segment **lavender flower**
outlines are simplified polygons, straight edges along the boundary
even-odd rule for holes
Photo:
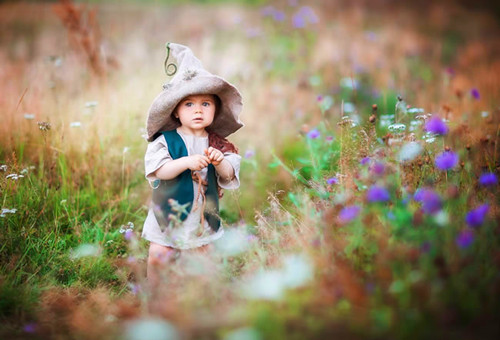
[[[439,211],[442,206],[442,202],[440,196],[436,192],[431,189],[425,188],[421,188],[417,190],[414,196],[414,200],[421,203],[423,211],[428,214],[433,214]]]
[[[484,173],[480,176],[479,181],[480,185],[487,187],[494,186],[498,184],[498,180],[497,176],[493,173]]]
[[[255,151],[251,149],[248,149],[245,153],[244,158],[247,159],[251,158],[255,155]]]
[[[434,134],[439,135],[445,135],[448,133],[449,129],[445,122],[438,116],[434,115],[431,119],[426,122],[425,126],[425,130]]]
[[[369,157],[365,157],[361,159],[360,164],[362,165],[366,165],[370,162],[370,158]]]
[[[339,182],[337,177],[332,177],[328,179],[327,180],[327,184],[329,185],[338,184]]]
[[[33,323],[28,323],[24,325],[23,330],[24,332],[29,333],[35,333],[37,328],[37,326],[36,324],[32,322]]]
[[[463,249],[467,248],[473,243],[474,239],[474,234],[471,230],[467,229],[465,229],[460,232],[457,236],[455,241],[456,241],[457,246]]]
[[[471,96],[475,99],[478,100],[480,99],[480,94],[477,88],[472,88],[470,91]]]
[[[354,205],[350,206],[347,206],[343,208],[340,212],[338,216],[339,221],[343,224],[345,224],[351,221],[357,217],[361,210],[362,209],[358,206]]]
[[[390,199],[390,195],[388,191],[384,187],[376,186],[375,185],[370,187],[367,193],[367,198],[369,202],[384,202],[389,200]]]
[[[380,176],[384,174],[385,170],[385,166],[383,163],[379,162],[375,162],[370,168],[371,173],[377,176]]]
[[[314,130],[309,131],[307,135],[308,138],[313,139],[317,139],[321,135],[319,131],[316,129],[312,129]]]
[[[472,210],[468,212],[465,218],[465,220],[469,227],[477,227],[483,224],[485,218],[489,210],[489,204],[483,204],[477,208]]]
[[[444,152],[438,155],[435,160],[435,164],[438,169],[445,171],[451,169],[457,165],[459,159],[457,154],[451,151],[444,151]]]

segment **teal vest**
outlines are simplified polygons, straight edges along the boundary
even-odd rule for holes
[[[193,180],[191,174],[191,170],[187,169],[175,178],[170,180],[160,180],[159,186],[153,190],[152,198],[154,205],[153,211],[160,226],[168,226],[168,218],[170,214],[177,214],[171,208],[168,200],[173,199],[182,205],[188,204],[187,212],[191,211],[194,198]],[[216,231],[220,228],[219,205],[217,183],[215,172],[215,167],[209,163],[207,178],[208,186],[205,195],[206,202],[204,212],[205,219],[213,230]],[[181,137],[175,130],[161,132],[167,143],[170,156],[175,159],[188,156],[188,152],[185,144]],[[179,216],[183,222],[189,214],[183,213]]]

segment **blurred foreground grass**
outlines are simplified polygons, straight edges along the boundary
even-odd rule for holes
[[[498,333],[500,251],[498,222],[499,100],[498,23],[482,12],[467,11],[451,3],[415,8],[398,5],[317,3],[307,6],[299,1],[282,2],[257,7],[224,3],[212,6],[103,4],[67,17],[69,6],[55,10],[51,4],[1,4],[0,9],[1,74],[0,179],[2,210],[0,221],[0,309],[2,337],[37,336],[43,338],[137,338],[137,332],[156,338],[294,339],[378,337],[405,338],[439,337],[492,338]],[[208,69],[231,80],[243,91],[245,128],[230,138],[239,146],[243,157],[240,191],[226,193],[221,214],[229,226],[223,239],[205,254],[187,252],[162,259],[165,268],[162,288],[151,292],[145,280],[147,245],[138,238],[146,214],[150,190],[143,176],[142,158],[147,143],[141,138],[147,109],[166,79],[162,72],[164,41],[175,41],[191,46]],[[427,125],[433,115],[450,130],[441,135]]]

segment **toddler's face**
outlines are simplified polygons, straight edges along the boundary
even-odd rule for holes
[[[216,101],[214,95],[193,95],[185,98],[178,104],[174,112],[174,116],[180,120],[182,128],[187,132],[194,134],[201,132],[213,122],[216,109]]]

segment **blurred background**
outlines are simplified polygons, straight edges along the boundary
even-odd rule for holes
[[[257,339],[403,337],[493,338],[499,331],[494,321],[499,310],[498,145],[500,78],[499,4],[489,1],[272,1],[258,0],[152,1],[4,1],[0,2],[0,193],[2,212],[0,222],[0,337],[139,339],[144,329],[149,329],[148,339],[191,338]],[[143,173],[145,121],[149,106],[169,77],[164,73],[165,42],[187,44],[208,70],[232,82],[243,95],[242,129],[228,138],[239,147],[243,159],[240,190],[225,193],[221,214],[228,227],[225,239],[204,259],[190,253],[166,261],[163,291],[150,292],[144,277],[147,245],[139,238],[151,194]],[[413,195],[421,188],[435,188],[439,203],[430,213]],[[432,115],[442,118],[450,132],[432,134],[426,123]],[[443,150],[457,154],[457,163],[443,169],[436,160]],[[385,189],[391,198],[375,204],[368,194],[373,186]],[[494,176],[490,186],[479,181],[483,174]],[[469,212],[480,219],[469,223]]]

